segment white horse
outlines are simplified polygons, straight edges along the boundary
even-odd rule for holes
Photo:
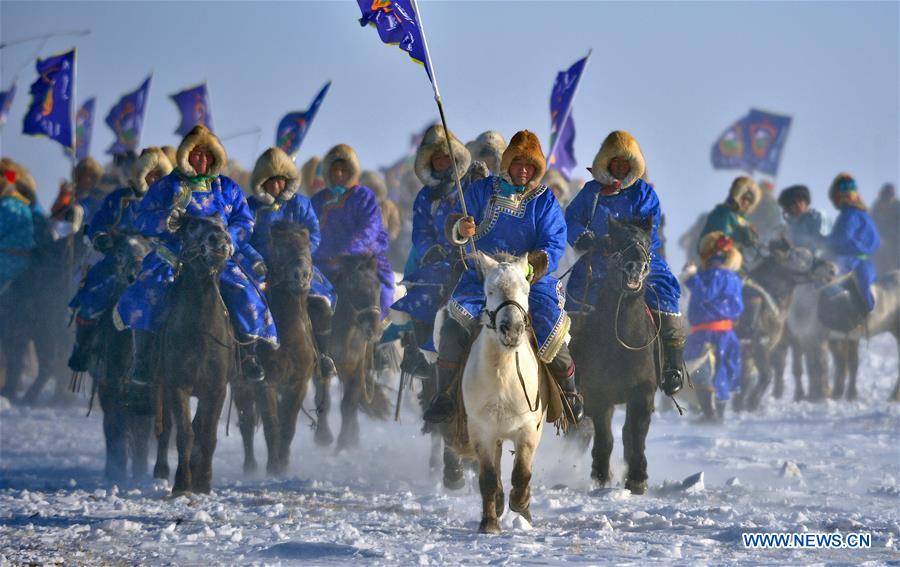
[[[546,383],[540,379],[539,361],[532,345],[528,306],[529,284],[526,278],[528,267],[527,258],[501,254],[497,255],[498,261],[479,252],[478,259],[483,274],[486,302],[481,321],[483,328],[472,345],[462,375],[461,392],[467,418],[468,446],[455,448],[462,454],[475,455],[479,463],[479,484],[484,508],[479,532],[497,534],[501,532],[498,520],[504,509],[504,496],[500,468],[502,443],[511,440],[515,447],[515,460],[511,480],[510,509],[518,513],[530,522],[530,483],[533,458],[541,438],[549,391]]]

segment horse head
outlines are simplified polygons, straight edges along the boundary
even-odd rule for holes
[[[634,295],[641,294],[650,271],[650,252],[652,224],[652,218],[640,219],[634,223],[620,222],[611,216],[608,220],[609,231],[601,240],[602,253],[607,257],[607,275],[605,284],[619,294]]]
[[[271,234],[269,262],[269,287],[273,290],[283,286],[291,294],[300,295],[308,293],[310,289],[313,273],[313,264],[311,254],[311,245],[308,230],[293,223],[284,221],[280,221],[273,224],[271,228]]]
[[[179,234],[182,243],[181,256],[182,265],[190,270],[208,274],[218,274],[223,270],[226,262],[233,251],[231,238],[220,216],[216,215],[212,217],[205,217],[185,216]]]
[[[530,325],[528,310],[528,299],[530,287],[527,277],[529,269],[527,256],[518,257],[508,254],[500,253],[494,258],[479,252],[477,262],[483,275],[485,298],[485,314],[488,319],[486,327],[496,333],[501,344],[508,349],[516,349],[527,335]]]
[[[376,258],[370,254],[357,256],[341,255],[330,261],[339,267],[339,275],[333,281],[338,299],[335,315],[338,315],[337,309],[347,309],[346,313],[350,318],[349,323],[361,330],[367,341],[377,340],[381,333],[381,315],[380,300],[381,284],[378,277],[378,267]]]
[[[128,286],[136,280],[141,268],[141,264],[150,249],[146,239],[140,236],[123,234],[114,237],[112,252],[115,268],[115,279],[121,286]]]

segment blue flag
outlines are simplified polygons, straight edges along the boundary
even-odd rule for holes
[[[427,52],[420,24],[410,0],[357,0],[362,14],[359,21],[362,26],[371,25],[377,29],[381,40],[385,43],[399,46],[402,50],[406,51],[413,60],[423,65],[431,81],[432,74],[428,64]]]
[[[45,136],[70,149],[74,148],[73,105],[73,98],[75,75],[75,48],[65,53],[37,60],[36,69],[39,76],[30,89],[32,100],[24,119],[23,134]]]
[[[330,86],[330,80],[322,88],[316,96],[311,105],[305,112],[291,112],[284,116],[279,123],[276,134],[276,145],[292,157],[297,153]]]
[[[712,164],[715,169],[741,169],[752,172],[757,171],[774,176],[777,174],[780,158],[791,122],[791,117],[751,109],[749,113],[734,123],[717,139],[712,148],[711,157]]]
[[[175,133],[182,136],[187,135],[193,127],[199,124],[206,126],[209,130],[213,131],[209,100],[206,83],[201,84],[190,88],[170,96],[178,108],[181,114],[181,122]]]
[[[94,110],[96,98],[89,98],[81,107],[76,114],[75,125],[75,135],[76,139],[75,150],[75,155],[76,159],[80,160],[89,156],[89,152],[92,133],[92,129],[94,117]]]
[[[752,169],[768,174],[774,177],[777,173],[781,156],[791,123],[791,117],[752,109],[746,119],[746,132],[751,161],[753,165]]]
[[[568,70],[558,73],[552,91],[550,101],[551,130],[550,154],[548,158],[548,168],[557,169],[568,181],[577,163],[574,154],[575,127],[571,112],[575,93],[589,57],[589,55],[574,63]]]
[[[113,131],[116,139],[112,145],[107,151],[108,154],[116,155],[125,153],[129,151],[136,152],[139,145],[147,103],[152,75],[147,77],[138,89],[123,96],[117,104],[113,106],[106,118],[106,123]]]
[[[0,125],[5,124],[9,110],[13,101],[15,93],[15,83],[6,91],[0,92]]]

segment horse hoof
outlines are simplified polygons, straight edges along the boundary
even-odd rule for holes
[[[334,441],[333,435],[329,429],[325,429],[317,428],[315,433],[314,440],[317,446],[323,447],[327,447],[331,445]]]
[[[801,391],[797,391],[799,392],[795,392],[794,399],[795,402],[799,402],[804,400],[806,398],[805,394]]]
[[[626,481],[625,488],[635,495],[642,495],[646,493],[647,487],[647,481],[638,481],[630,479]]]
[[[493,519],[483,519],[480,524],[479,531],[480,533],[487,534],[498,535],[502,533],[498,520],[495,518]]]
[[[156,479],[168,480],[170,475],[170,471],[168,466],[164,466],[156,465],[153,472],[153,478]]]
[[[256,461],[246,461],[243,466],[243,473],[245,476],[254,475],[258,469],[258,465]]]
[[[464,472],[461,466],[457,467],[444,467],[443,482],[444,487],[450,490],[458,490],[464,488],[465,484],[465,479]]]
[[[510,509],[519,514],[523,518],[530,524],[532,523],[532,516],[530,512],[530,505],[522,510],[513,510],[512,507]]]

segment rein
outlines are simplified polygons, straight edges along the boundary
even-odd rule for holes
[[[495,311],[485,310],[489,318],[489,323],[486,327],[492,330],[496,330],[496,317],[503,308],[512,306],[518,309],[524,317],[526,328],[531,328],[531,319],[527,310],[520,304],[514,300],[506,300],[499,304]]]

